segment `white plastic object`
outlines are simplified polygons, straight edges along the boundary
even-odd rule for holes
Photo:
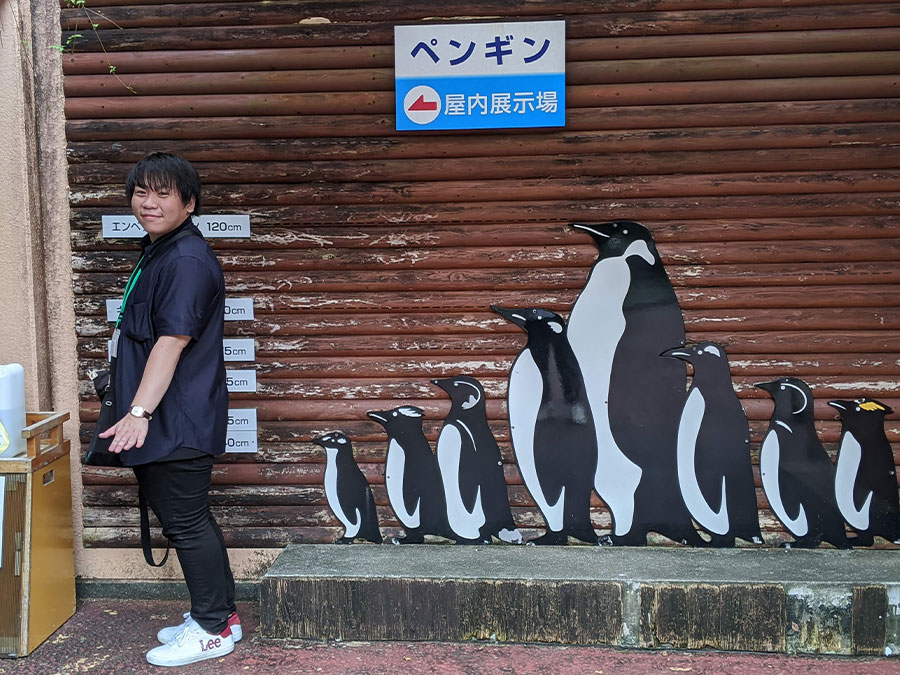
[[[26,443],[21,434],[22,430],[26,425],[24,367],[17,363],[5,365],[0,365],[0,423],[3,427],[0,432],[0,457],[10,457],[25,453]]]

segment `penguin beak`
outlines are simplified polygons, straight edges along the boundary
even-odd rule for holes
[[[448,393],[451,392],[449,388],[452,380],[448,379],[434,379],[430,382]]]
[[[524,329],[525,327],[526,321],[521,311],[513,308],[504,308],[499,306],[491,305],[491,310],[500,315],[507,320]]]
[[[767,392],[773,396],[776,390],[777,390],[778,384],[776,381],[757,383],[752,386],[763,390]]]
[[[827,402],[827,405],[836,409],[844,411],[849,410],[853,406],[853,402],[842,400],[835,400]]]
[[[368,417],[379,422],[383,424],[387,422],[387,418],[383,412],[379,411],[371,411],[366,413]]]
[[[602,249],[606,244],[608,240],[612,237],[614,230],[612,223],[593,224],[577,223],[570,223],[570,227],[586,233],[590,235],[598,249]]]
[[[319,438],[312,439],[312,441],[311,442],[324,448],[325,444],[323,440],[324,437],[317,437]]]
[[[679,359],[683,361],[690,361],[691,354],[682,347],[674,348],[665,351],[660,354],[661,357],[665,357]]]

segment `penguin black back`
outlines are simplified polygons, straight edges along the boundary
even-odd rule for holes
[[[868,546],[874,544],[874,536],[880,536],[894,543],[900,543],[900,498],[898,494],[896,470],[891,446],[884,429],[884,418],[894,411],[886,405],[869,397],[853,401],[837,400],[828,403],[839,412],[842,423],[841,437],[836,469],[835,494],[840,510],[848,524],[858,533],[856,538],[850,540],[851,544]]]
[[[824,540],[839,548],[848,548],[844,522],[837,505],[834,493],[835,468],[818,438],[815,427],[813,394],[808,385],[798,378],[784,377],[774,381],[754,385],[768,392],[774,400],[774,409],[760,453],[760,468],[764,490],[772,509],[785,526],[797,539],[789,545],[800,547],[814,547]]]
[[[529,339],[514,363],[509,382],[508,405],[512,439],[520,471],[527,488],[544,516],[549,532],[531,542],[539,544],[565,544],[569,535],[596,544],[597,537],[590,523],[590,495],[597,463],[597,447],[592,414],[578,362],[567,339],[565,321],[554,312],[537,308],[505,308],[492,306],[493,310],[526,332]]]
[[[312,441],[326,450],[326,468],[324,478],[326,497],[330,507],[345,527],[344,535],[337,539],[335,543],[351,543],[356,537],[362,537],[374,543],[381,543],[382,539],[378,524],[377,512],[371,489],[354,459],[351,441],[344,433],[338,431],[326,434]]]
[[[454,524],[455,520],[450,511],[455,502],[460,502],[456,507],[460,517],[470,524],[478,517],[474,512],[479,505],[483,522],[479,529],[478,540],[488,542],[495,536],[509,543],[521,543],[522,538],[515,526],[510,509],[501,453],[487,420],[484,388],[477,379],[466,375],[431,381],[450,396],[452,404],[438,439],[437,453],[448,506],[448,515],[451,528],[459,534]]]
[[[414,406],[400,406],[389,411],[371,411],[366,414],[383,426],[389,437],[385,471],[385,479],[390,503],[408,535],[400,543],[422,543],[425,533],[453,538],[447,523],[446,507],[437,460],[423,431],[424,410]]]

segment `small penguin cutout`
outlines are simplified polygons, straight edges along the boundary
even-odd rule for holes
[[[344,534],[333,543],[350,544],[358,537],[374,543],[382,543],[376,508],[371,489],[354,459],[351,441],[346,435],[339,431],[326,434],[312,441],[326,451],[326,467],[324,477],[325,494],[330,508],[345,528]]]
[[[734,547],[736,537],[762,545],[750,451],[750,433],[746,414],[733,388],[727,354],[722,346],[712,342],[702,342],[688,347],[680,347],[663,352],[663,356],[680,359],[693,366],[693,381],[680,418],[677,440],[677,462],[679,483],[684,500],[695,521],[710,534],[712,545],[718,547]]]
[[[405,531],[405,538],[392,540],[396,544],[423,543],[425,534],[453,538],[447,520],[446,507],[438,462],[423,431],[424,410],[413,406],[401,406],[387,411],[372,411],[367,413],[368,417],[378,422],[387,432],[389,439],[385,467],[385,482],[390,505]]]
[[[849,540],[852,546],[872,546],[875,536],[880,536],[896,544],[900,544],[900,499],[898,495],[897,478],[892,449],[884,430],[884,418],[893,412],[888,406],[873,399],[863,398],[855,401],[835,400],[827,403],[839,412],[842,424],[835,482],[835,495],[838,506],[846,522],[857,532],[857,536]]]
[[[680,543],[698,546],[707,545],[695,529],[678,485],[676,450],[677,430],[687,391],[687,366],[676,359],[661,358],[662,351],[684,344],[686,333],[679,303],[648,228],[631,220],[596,224],[572,223],[573,228],[590,236],[598,250],[598,257],[572,310],[568,330],[569,341],[581,367],[595,421],[599,455],[594,488],[611,510],[614,527],[610,542],[617,545],[646,545],[648,531],[654,531]]]
[[[754,385],[770,394],[774,400],[774,410],[760,450],[760,469],[763,487],[771,509],[796,541],[784,544],[785,547],[816,548],[823,540],[839,548],[848,548],[845,526],[836,502],[834,491],[835,467],[818,438],[814,424],[813,393],[804,381],[791,377],[784,377],[773,381]]]
[[[565,545],[569,536],[590,543],[597,543],[597,536],[590,522],[590,499],[597,460],[597,448],[592,415],[580,368],[566,336],[566,327],[563,318],[550,311],[533,308],[514,309],[491,306],[492,310],[526,331],[529,340],[513,364],[508,387],[508,410],[512,442],[519,469],[526,487],[540,510],[549,532],[527,543]]]
[[[459,543],[492,543],[492,536],[508,543],[522,543],[522,535],[515,526],[511,512],[500,450],[487,421],[484,389],[477,379],[465,375],[431,381],[451,397],[452,406],[439,434],[436,450],[447,506],[448,522]]]

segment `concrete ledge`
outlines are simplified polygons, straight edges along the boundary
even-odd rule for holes
[[[189,600],[187,589],[183,580],[158,580],[152,581],[76,579],[76,595],[78,599],[169,600]],[[235,585],[235,599],[239,602],[257,602],[259,597],[259,581],[237,581]]]
[[[262,636],[273,638],[463,641],[473,639],[656,648],[713,648],[726,650],[870,655],[900,654],[900,557],[896,551],[648,548],[461,546],[292,545],[283,551],[262,579],[260,589],[260,617]]]

